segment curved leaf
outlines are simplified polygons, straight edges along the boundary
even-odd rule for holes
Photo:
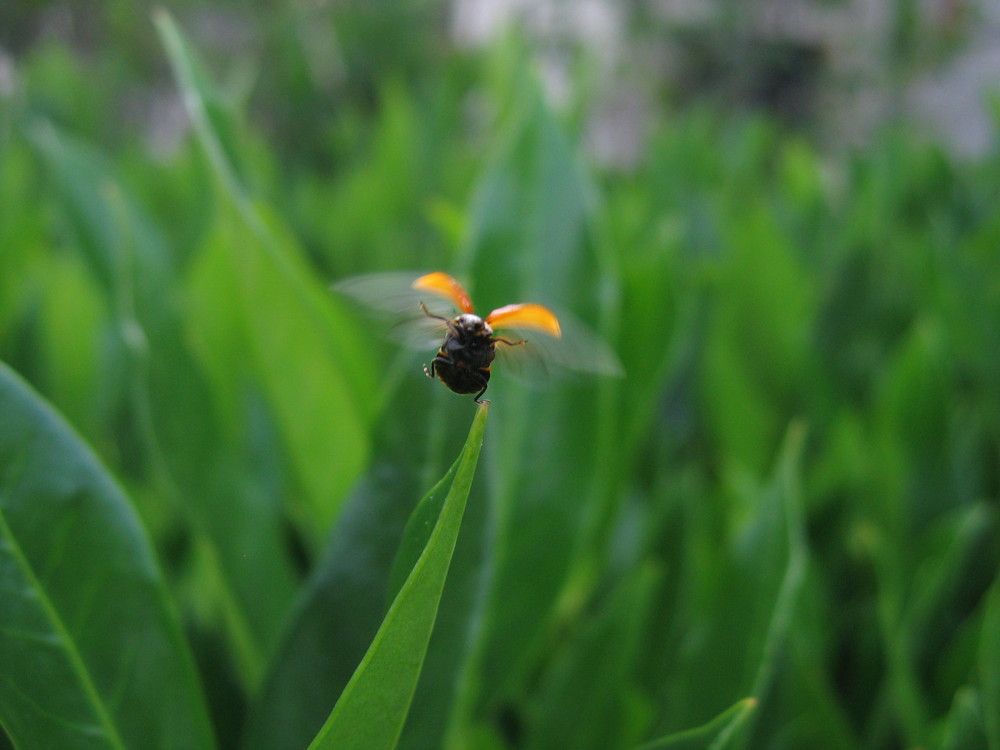
[[[734,736],[734,733],[754,711],[758,704],[757,699],[750,697],[738,702],[702,726],[672,734],[636,747],[635,750],[719,750],[727,745]]]
[[[367,464],[369,453],[368,426],[381,401],[365,335],[333,301],[312,270],[301,247],[272,209],[253,199],[239,175],[222,132],[211,116],[218,100],[196,56],[167,12],[159,9],[154,17],[197,137],[214,171],[221,198],[215,226],[206,252],[225,252],[230,263],[217,269],[239,293],[238,322],[242,322],[250,351],[249,362],[263,385],[279,432],[303,489],[301,502],[291,508],[313,542],[318,542],[333,523],[347,493]]]
[[[408,519],[390,574],[387,603],[391,604],[399,592],[426,546],[440,513],[462,456],[460,455],[444,475],[418,503]]]
[[[422,553],[389,609],[372,644],[318,735],[310,746],[311,750],[371,750],[390,749],[396,746],[417,685],[464,512],[482,444],[488,408],[484,403],[478,408],[450,490],[443,504],[439,518]]]
[[[0,589],[3,602],[0,613],[0,721],[18,748],[210,748],[214,746],[204,702],[193,663],[144,532],[126,496],[68,425],[10,369],[0,364]]]

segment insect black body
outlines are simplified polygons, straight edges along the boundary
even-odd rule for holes
[[[524,362],[526,356],[537,362],[546,360],[572,369],[609,375],[622,375],[621,365],[612,350],[577,326],[577,333],[564,339],[560,322],[552,311],[537,303],[513,303],[494,309],[484,317],[477,315],[467,292],[458,281],[446,273],[437,270],[412,280],[410,274],[373,274],[346,280],[337,285],[339,289],[377,311],[407,316],[397,324],[408,323],[417,306],[428,320],[418,321],[412,331],[423,334],[431,329],[444,340],[429,366],[425,365],[424,370],[428,377],[441,380],[449,389],[458,394],[475,394],[474,399],[478,404],[488,387],[492,366],[500,343],[519,352],[501,352]],[[496,335],[495,331],[525,332],[533,340],[512,340]],[[433,314],[419,298],[429,293],[438,304]],[[418,344],[415,336],[409,343]]]
[[[432,378],[436,377],[454,392],[460,394],[476,394],[474,400],[478,403],[486,390],[491,373],[491,365],[495,356],[497,343],[515,345],[524,342],[513,342],[494,336],[491,326],[477,315],[466,313],[450,319],[430,314],[424,307],[424,313],[430,317],[444,321],[447,327],[445,339],[429,367],[424,367],[425,373]]]

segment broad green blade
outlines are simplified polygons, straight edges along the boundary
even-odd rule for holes
[[[235,145],[225,139],[225,129],[218,126],[218,100],[195,55],[168,14],[162,10],[154,16],[194,128],[213,170],[221,199],[210,238],[203,252],[221,253],[228,257],[228,268],[215,258],[211,262],[226,283],[238,290],[239,310],[237,323],[241,323],[250,349],[248,360],[262,382],[279,431],[303,490],[301,503],[292,509],[312,542],[321,539],[338,514],[345,496],[368,462],[369,421],[377,411],[380,401],[365,333],[334,302],[324,282],[316,277],[304,252],[272,208],[252,199],[236,168]]]
[[[311,750],[389,750],[396,746],[413,697],[434,623],[482,445],[488,408],[484,403],[477,411],[450,490],[426,546],[392,604],[369,649],[320,732],[310,746]]]
[[[281,642],[272,655],[270,671],[251,708],[244,734],[246,750],[301,750],[309,745],[325,722],[373,640],[386,612],[426,545],[452,481],[454,471],[448,476],[422,539],[408,540],[416,502],[461,454],[469,427],[470,405],[424,377],[416,365],[412,377],[404,378],[388,412],[393,418],[384,420],[373,438],[373,460],[364,477],[352,491],[316,565],[288,617]],[[422,708],[424,693],[432,692],[437,705],[447,704],[451,691],[430,683],[443,670],[454,680],[455,667],[441,669],[434,652],[444,647],[454,663],[459,660],[468,627],[448,628],[460,616],[470,619],[468,612],[480,587],[487,510],[482,483],[477,482],[472,490],[430,643],[400,747],[406,746],[407,737],[418,725],[442,712]],[[429,385],[442,401],[454,397],[460,410],[430,409],[425,397]],[[422,739],[416,747],[431,747],[440,743]]]
[[[230,275],[210,264],[217,257],[230,258],[217,233],[211,233],[201,248],[181,305],[177,304],[179,281],[159,228],[141,208],[111,164],[88,145],[41,121],[30,136],[55,188],[51,194],[71,221],[72,235],[86,265],[64,265],[82,277],[72,285],[60,281],[64,275],[49,271],[46,288],[48,311],[43,328],[54,367],[49,379],[39,378],[61,411],[86,434],[91,421],[79,415],[101,401],[93,392],[120,390],[138,437],[131,447],[153,471],[155,495],[139,512],[175,513],[193,532],[218,585],[209,598],[224,616],[239,675],[252,689],[262,672],[265,656],[290,602],[295,581],[283,542],[285,520],[279,503],[264,497],[259,485],[263,461],[255,462],[255,479],[251,479],[240,449],[255,433],[242,421],[244,410],[223,425],[219,417],[226,404],[246,397],[242,379],[247,377],[245,336],[218,322],[238,318],[239,307],[229,301],[241,291]],[[101,343],[108,333],[98,326],[103,313],[120,343],[110,347]],[[78,382],[83,373],[94,385],[87,391]],[[230,370],[221,371],[227,355],[233,352]],[[189,318],[192,334],[185,340],[184,322]],[[197,362],[188,347],[193,343],[202,358]],[[84,291],[104,296],[88,303]],[[75,395],[75,404],[64,397],[67,391]],[[202,372],[216,377],[204,383]]]
[[[67,220],[78,249],[114,307],[114,314],[123,315],[125,305],[122,298],[130,286],[134,287],[127,305],[134,306],[136,315],[147,327],[161,322],[174,302],[171,284],[174,273],[171,258],[158,228],[133,199],[117,176],[115,167],[104,154],[47,121],[40,119],[32,122],[26,133],[55,189],[51,195]]]
[[[0,721],[17,748],[38,750],[88,748],[210,748],[214,746],[205,704],[192,659],[145,534],[126,496],[72,429],[9,368],[0,364],[0,600],[0,665]]]
[[[400,545],[391,570],[387,601],[392,602],[399,592],[426,546],[438,519],[449,489],[453,482],[455,472],[461,459],[461,455],[442,478],[419,502],[408,519]]]

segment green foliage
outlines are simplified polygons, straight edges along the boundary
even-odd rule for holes
[[[111,748],[152,746],[176,748],[214,748],[204,699],[189,649],[144,531],[126,497],[94,455],[71,430],[14,372],[0,366],[0,401],[4,409],[4,429],[0,438],[0,465],[4,489],[0,511],[0,589],[5,594],[0,623],[0,648],[5,674],[0,695],[4,726],[20,748],[80,747]]]
[[[697,107],[652,118],[642,156],[628,171],[586,164],[579,133],[551,108],[534,75],[531,46],[509,37],[486,56],[458,52],[406,27],[428,21],[423,3],[383,4],[392,45],[360,3],[339,9],[271,7],[259,50],[223,56],[160,11],[153,22],[124,5],[107,18],[114,44],[87,58],[53,41],[25,50],[0,115],[0,359],[0,493],[0,725],[15,747],[435,748],[470,749],[1000,747],[1000,546],[997,542],[1000,442],[1000,152],[963,164],[898,129],[853,154],[827,155],[764,117],[744,119]],[[354,272],[417,269],[448,269],[466,281],[479,310],[529,298],[575,314],[608,341],[625,364],[626,378],[524,382],[498,361],[486,413],[421,376],[419,362],[327,289]],[[137,79],[164,68],[191,126],[165,146],[110,117]],[[340,60],[321,42],[332,32],[344,37]]]
[[[327,720],[310,747],[314,750],[341,748],[372,750],[396,747],[419,677],[467,502],[483,441],[488,405],[484,403],[479,406],[463,452],[454,469],[450,488],[419,556],[396,594],[372,643]],[[420,522],[424,517],[419,504],[414,518]],[[415,533],[411,523],[407,529]]]

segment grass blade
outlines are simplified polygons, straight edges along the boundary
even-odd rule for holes
[[[990,750],[1000,750],[1000,577],[993,585],[987,599],[982,630],[982,635],[979,647],[979,669],[982,688],[982,701],[986,734]]]
[[[157,10],[155,20],[196,134],[211,164],[221,199],[205,252],[227,257],[228,263],[221,258],[210,258],[219,275],[213,281],[239,290],[238,322],[242,322],[257,377],[262,382],[278,428],[304,491],[292,511],[309,540],[317,545],[338,514],[344,498],[367,464],[369,423],[381,403],[367,341],[354,321],[336,306],[311,267],[302,248],[274,210],[251,196],[234,163],[237,145],[226,140],[213,115],[219,102],[196,56],[169,14]]]
[[[551,647],[555,654],[552,665],[540,681],[540,687],[527,713],[525,749],[536,750],[563,747],[579,750],[603,750],[630,746],[644,735],[645,720],[636,718],[645,715],[648,709],[637,685],[632,677],[637,659],[641,658],[641,637],[648,627],[648,617],[660,575],[659,569],[653,565],[635,567],[615,585],[604,601],[567,633],[563,643],[556,642]]]
[[[959,689],[954,695],[952,706],[943,728],[943,736],[938,746],[943,750],[962,750],[966,748],[984,748],[988,746],[988,741],[984,733],[983,718],[983,708],[979,694],[975,689],[967,686]]]
[[[18,748],[210,748],[215,746],[193,662],[145,535],[126,496],[68,425],[11,370],[0,364],[0,404],[3,408],[0,433],[0,589],[4,603],[0,610],[0,722]]]
[[[320,732],[310,746],[311,750],[379,750],[396,747],[418,680],[460,527],[482,444],[488,408],[483,404],[477,411],[450,490],[441,509],[441,513],[424,549],[392,604],[369,649]]]
[[[743,699],[702,726],[672,734],[643,744],[633,750],[719,750],[723,748],[736,731],[753,712],[759,703],[753,697]]]
[[[62,347],[50,352],[61,379],[77,376],[79,369],[67,365],[67,352],[89,351],[96,367],[106,367],[116,375],[108,379],[109,401],[121,397],[137,427],[133,449],[150,469],[154,499],[139,509],[147,513],[154,504],[190,528],[218,585],[210,600],[223,612],[239,675],[248,687],[258,684],[267,648],[276,634],[295,582],[282,545],[283,521],[274,505],[253,501],[250,490],[233,491],[244,475],[225,443],[240,445],[250,430],[230,416],[229,435],[221,431],[215,408],[205,406],[210,397],[201,370],[214,374],[221,368],[197,367],[184,336],[182,311],[205,312],[190,328],[200,335],[199,343],[217,331],[217,338],[208,342],[206,360],[216,363],[238,345],[238,364],[215,378],[215,394],[226,393],[235,402],[245,391],[234,385],[246,373],[244,337],[212,323],[233,317],[234,306],[225,303],[239,292],[228,277],[207,291],[203,286],[185,290],[185,305],[178,304],[179,280],[159,226],[149,217],[112,164],[84,143],[42,120],[29,136],[56,189],[52,193],[71,221],[72,236],[88,273],[100,284],[91,284],[95,295],[102,290],[110,328],[114,342],[105,352],[101,346],[80,347],[78,340],[108,335],[99,327],[89,332],[79,324],[87,318],[70,290],[57,289],[58,303],[46,327],[63,338]],[[59,400],[55,391],[54,400],[64,415],[78,428],[88,423],[78,420],[80,409]],[[199,301],[213,291],[211,302],[195,308],[191,301]],[[242,551],[252,546],[258,550],[250,562]],[[107,445],[96,434],[94,445]],[[202,252],[197,259],[220,255]]]

